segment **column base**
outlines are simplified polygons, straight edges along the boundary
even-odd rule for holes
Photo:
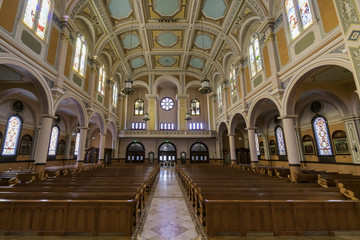
[[[39,164],[35,163],[34,166],[33,170],[34,172],[34,173],[38,174],[44,172],[45,168],[46,168],[46,164],[45,163],[43,164]]]
[[[83,160],[77,160],[76,163],[75,167],[78,168],[78,167],[82,167],[84,163]]]
[[[295,182],[296,178],[295,174],[296,175],[301,173],[301,166],[296,164],[293,165],[289,165],[290,173],[291,181],[294,182]]]
[[[257,168],[259,166],[259,162],[258,161],[254,162],[252,160],[251,164],[251,168]]]
[[[237,165],[236,160],[231,160],[231,165],[236,165],[236,163]]]

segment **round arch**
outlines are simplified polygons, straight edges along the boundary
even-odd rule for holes
[[[237,113],[233,115],[230,119],[230,123],[229,130],[230,128],[229,134],[233,134],[235,133],[235,129],[238,124],[241,123],[241,120],[244,120],[245,124],[245,126],[247,126],[246,117],[241,113]]]
[[[209,153],[207,145],[201,142],[196,142],[192,144],[190,148],[190,163],[209,163]]]
[[[95,120],[100,130],[100,133],[106,133],[105,124],[105,119],[103,115],[103,114],[96,112],[93,113],[89,116],[88,121],[89,122],[92,117],[95,117]]]
[[[169,142],[163,142],[163,143],[159,145],[158,152],[158,162],[159,162],[161,166],[173,166],[175,165],[173,164],[177,162],[177,151],[176,147],[173,143]]]
[[[63,100],[70,99],[76,106],[79,114],[78,119],[81,127],[87,127],[88,125],[88,121],[87,117],[86,108],[82,100],[77,96],[75,94],[69,93],[70,94],[66,94],[57,99],[54,105],[53,111],[53,115],[55,115],[56,111],[60,104]]]
[[[308,75],[313,71],[321,67],[329,65],[333,65],[342,67],[348,70],[354,74],[351,64],[348,60],[335,58],[333,59],[321,59],[317,61],[314,61],[308,64],[304,67],[297,71],[290,80],[288,85],[284,93],[282,101],[282,107],[284,115],[293,115],[296,101],[295,97],[298,90],[301,85]]]
[[[259,113],[257,112],[258,108],[263,102],[268,100],[272,101],[275,105],[281,116],[282,114],[282,110],[280,102],[274,97],[269,94],[266,94],[261,96],[256,99],[255,100],[250,107],[248,116],[248,120],[247,123],[248,123],[247,127],[255,127],[256,118],[258,117]]]
[[[159,78],[155,79],[155,82],[152,88],[152,92],[155,94],[159,93],[158,92],[158,87],[160,84],[161,83],[166,82],[170,82],[174,84],[175,84],[176,88],[177,88],[177,92],[178,94],[181,93],[181,88],[180,83],[178,79],[172,76],[160,76]]]
[[[127,146],[126,151],[126,157],[125,161],[128,163],[143,163],[145,160],[145,148],[143,144],[139,142],[132,142]]]
[[[41,71],[36,71],[33,66],[30,65],[25,62],[15,58],[7,57],[0,57],[0,65],[2,65],[9,66],[18,70],[28,75],[38,91],[39,98],[41,110],[41,113],[45,115],[46,114],[50,114],[52,113],[53,103],[52,95],[50,89],[43,75],[39,73]]]

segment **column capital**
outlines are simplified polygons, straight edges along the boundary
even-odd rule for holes
[[[190,96],[187,94],[177,94],[176,96],[176,100],[182,99],[186,99]]]
[[[247,131],[252,130],[256,130],[258,128],[254,127],[250,127],[243,129]]]
[[[57,119],[57,116],[50,114],[44,114],[40,116],[42,117],[40,118],[46,118]]]
[[[87,127],[83,126],[84,127],[78,127],[79,130],[89,130],[91,128]]]
[[[154,99],[154,98],[158,100],[159,95],[157,94],[145,94],[146,98],[149,99]]]
[[[235,136],[237,134],[228,134],[226,135],[230,137],[231,136]]]
[[[298,115],[281,115],[283,116],[280,116],[277,118],[282,120],[285,119],[294,119],[298,118]]]

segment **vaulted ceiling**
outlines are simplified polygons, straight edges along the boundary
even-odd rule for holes
[[[88,40],[95,50],[89,55],[106,58],[112,75],[118,73],[124,79],[130,76],[134,78],[150,73],[161,74],[191,74],[199,79],[205,75],[209,76],[216,72],[224,75],[223,65],[227,54],[231,53],[236,58],[241,56],[240,35],[241,22],[244,22],[245,17],[261,19],[263,15],[259,17],[262,7],[244,0],[101,0],[94,0],[90,1],[80,0],[73,7],[70,16],[79,25],[84,24],[92,40]]]

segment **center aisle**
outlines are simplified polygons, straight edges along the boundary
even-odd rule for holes
[[[196,230],[195,226],[188,209],[184,198],[176,177],[176,174],[174,168],[161,168],[159,175],[159,180],[157,184],[155,192],[152,198],[151,203],[140,237],[135,239],[147,239],[154,240],[171,239],[178,240],[182,239],[186,240],[193,239],[200,239]]]

